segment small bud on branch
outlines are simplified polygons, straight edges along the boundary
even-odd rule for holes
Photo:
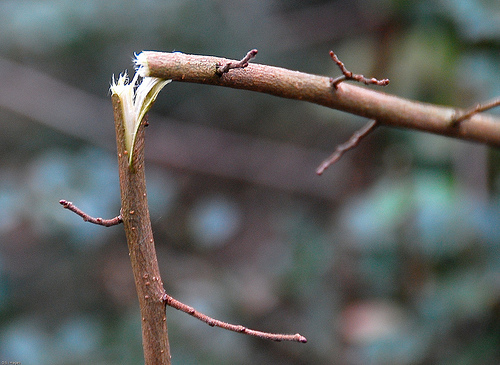
[[[379,80],[375,78],[371,78],[369,79],[359,74],[355,74],[347,70],[343,62],[341,62],[333,51],[330,51],[330,55],[332,59],[338,66],[343,74],[343,75],[338,77],[334,79],[330,79],[332,86],[336,89],[338,88],[338,84],[343,81],[352,80],[357,81],[363,83],[367,85],[374,84],[380,86],[385,86],[389,84],[390,80],[386,79]]]

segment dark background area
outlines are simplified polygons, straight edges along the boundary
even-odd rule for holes
[[[484,146],[417,132],[380,127],[321,177],[315,175],[316,166],[367,121],[361,118],[310,104],[254,93],[202,85],[171,83],[162,90],[151,114],[146,140],[148,194],[161,271],[168,294],[215,318],[266,331],[304,334],[308,344],[273,343],[213,328],[169,307],[167,311],[173,364],[498,364],[500,360],[500,153]],[[133,55],[143,50],[178,51],[240,59],[252,48],[260,50],[254,61],[322,75],[340,75],[327,53],[332,48],[351,71],[392,81],[383,91],[421,101],[465,108],[500,95],[500,3],[496,0],[399,1],[395,0],[344,1],[178,1],[13,1],[0,1],[0,159],[0,361],[18,361],[25,364],[135,364],[143,362],[139,311],[123,229],[96,227],[60,207],[58,200],[68,199],[93,216],[111,218],[119,213],[119,192],[109,85],[112,77],[132,68]]]

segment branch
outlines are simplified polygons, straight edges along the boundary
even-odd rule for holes
[[[101,225],[107,227],[113,226],[122,223],[122,219],[121,215],[111,219],[94,218],[84,212],[77,207],[71,202],[64,200],[60,200],[59,202],[64,208],[69,210],[73,212],[82,217],[85,222],[89,222],[94,224]]]
[[[163,299],[167,305],[190,315],[204,322],[213,327],[216,326],[227,330],[245,334],[260,338],[279,342],[282,341],[291,341],[304,343],[308,342],[306,338],[298,333],[293,335],[269,333],[250,329],[244,326],[231,324],[215,319],[195,310],[195,309],[175,299],[167,294],[165,294]]]
[[[478,113],[486,111],[495,107],[500,106],[500,98],[498,98],[487,102],[483,104],[478,104],[468,110],[460,112],[461,111],[456,111],[454,116],[451,121],[453,126],[454,126]]]
[[[170,302],[172,306],[179,308],[189,308],[190,314],[195,315],[213,325],[223,326],[228,329],[246,333],[256,336],[276,340],[294,340],[304,342],[305,338],[299,335],[277,335],[251,330],[241,326],[235,326],[210,318],[175,300],[166,294],[161,278],[155,248],[148,206],[145,177],[144,158],[145,130],[147,119],[145,115],[141,118],[137,110],[149,109],[154,101],[158,90],[155,85],[162,87],[165,83],[158,79],[150,79],[137,84],[137,74],[129,85],[126,81],[126,77],[122,75],[117,83],[113,83],[111,87],[115,124],[121,198],[121,210],[140,307],[142,319],[142,333],[145,365],[169,365],[171,362],[165,308],[165,303]],[[136,133],[130,135],[130,124]],[[128,120],[131,116],[139,119]],[[137,102],[144,103],[138,106]]]
[[[467,123],[461,123],[456,127],[450,125],[456,109],[412,101],[343,82],[336,84],[338,88],[333,90],[330,77],[314,75],[250,62],[247,67],[235,69],[222,75],[217,74],[217,68],[221,65],[237,61],[216,57],[192,55],[177,52],[171,53],[145,51],[137,56],[138,72],[143,76],[150,76],[177,81],[208,84],[255,91],[292,99],[307,101],[376,120],[382,125],[419,130],[446,136],[479,142],[500,147],[500,119],[484,114],[473,114]]]
[[[366,84],[366,85],[373,84],[380,86],[385,86],[389,84],[390,80],[386,79],[379,80],[375,78],[371,78],[369,79],[359,74],[354,74],[346,69],[343,62],[341,62],[333,51],[330,51],[330,55],[332,59],[339,67],[343,75],[331,80],[331,83],[334,88],[337,89],[340,82],[348,80],[352,80],[360,82]]]
[[[344,153],[354,148],[359,144],[361,140],[369,134],[378,126],[378,122],[375,120],[371,120],[362,128],[354,133],[348,141],[338,146],[332,155],[321,163],[321,165],[317,168],[316,173],[320,175],[330,166],[338,161],[342,157]]]
[[[155,248],[148,206],[145,177],[144,154],[145,120],[140,120],[135,136],[135,141],[132,145],[132,151],[128,150],[127,133],[124,114],[131,114],[127,107],[133,107],[126,99],[122,99],[113,88],[111,97],[114,113],[121,198],[121,213],[128,245],[128,249],[139,302],[142,321],[142,335],[145,365],[171,365],[171,360],[165,309],[162,299],[165,292],[161,278]],[[125,97],[129,96],[129,92],[125,92]],[[128,156],[133,156],[131,161]],[[130,87],[135,87],[133,83]]]
[[[231,69],[240,68],[244,68],[248,66],[250,60],[254,58],[259,50],[255,49],[254,49],[250,51],[247,54],[243,59],[238,62],[233,62],[231,61],[227,62],[223,65],[218,65],[217,69],[216,70],[217,74],[221,75],[228,72]]]
[[[362,139],[374,130],[378,126],[378,122],[376,120],[372,120],[361,129],[355,132],[351,138],[346,143],[339,145],[331,156],[327,159],[323,161],[316,171],[317,175],[322,175],[327,168],[338,161],[343,155],[347,151],[356,147]],[[337,90],[340,83],[344,81],[351,80],[357,81],[368,85],[372,84],[380,86],[385,86],[389,84],[389,79],[385,79],[379,80],[375,78],[371,78],[369,79],[359,74],[355,74],[347,70],[343,62],[341,62],[334,52],[330,50],[330,55],[332,59],[339,67],[343,75],[334,79],[330,79],[331,85]]]

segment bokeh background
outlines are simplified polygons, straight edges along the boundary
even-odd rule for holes
[[[210,327],[169,307],[167,314],[174,364],[496,364],[500,363],[500,155],[497,149],[413,131],[380,128],[319,178],[314,172],[319,163],[366,121],[361,118],[314,105],[250,92],[174,82],[163,89],[151,114],[146,143],[148,193],[160,265],[166,289],[174,297],[216,318],[263,330],[304,334],[308,344],[272,343]],[[69,199],[91,215],[111,218],[119,213],[119,190],[109,87],[112,76],[132,68],[133,53],[145,50],[179,51],[240,59],[251,48],[260,50],[255,61],[322,75],[340,74],[327,53],[332,48],[353,72],[392,80],[384,91],[420,101],[463,107],[500,95],[500,3],[496,0],[454,0],[422,1],[376,0],[299,1],[251,0],[35,1],[1,0],[0,11],[0,360],[34,364],[137,364],[143,362],[139,312],[123,229],[92,226],[59,206],[59,199]]]

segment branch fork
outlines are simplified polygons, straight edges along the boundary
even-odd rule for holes
[[[250,60],[254,58],[258,52],[258,50],[257,49],[253,49],[248,52],[244,58],[237,62],[231,61],[227,62],[224,64],[218,64],[216,69],[216,73],[220,76],[232,69],[239,68],[244,68],[248,66]]]
[[[374,119],[368,122],[364,127],[354,133],[348,141],[338,146],[332,155],[321,163],[315,172],[319,175],[322,175],[327,168],[335,163],[348,151],[354,148],[359,144],[361,140],[373,131],[380,123]],[[330,77],[330,82],[336,91],[340,83],[344,81],[351,80],[357,81],[368,85],[372,84],[380,86],[385,86],[389,84],[389,79],[383,79],[379,80],[375,78],[369,78],[369,79],[362,75],[353,73],[347,69],[342,61],[340,61],[336,54],[332,51],[329,52],[332,59],[338,66],[343,74],[343,75],[334,79]]]
[[[236,325],[212,318],[177,300],[164,292],[162,299],[166,306],[169,306],[192,316],[207,324],[212,327],[217,327],[231,331],[241,333],[260,338],[279,342],[284,341],[289,341],[306,343],[307,339],[303,336],[297,333],[292,335],[288,334],[279,334],[253,330],[241,325]],[[87,222],[107,227],[116,225],[123,222],[121,215],[111,219],[94,218],[87,214],[77,207],[71,202],[61,199],[59,203],[65,208],[82,217],[85,222]],[[148,280],[146,285],[151,284]],[[143,277],[147,279],[149,275]]]
[[[332,51],[330,51],[330,55],[333,61],[337,64],[341,71],[343,75],[338,77],[334,79],[330,77],[330,82],[333,87],[337,90],[339,84],[344,81],[351,80],[357,81],[368,85],[372,84],[380,86],[385,86],[389,84],[390,80],[386,79],[367,78],[360,74],[355,74],[347,69],[342,61],[340,61],[336,54]]]
[[[465,111],[460,111],[456,110],[453,116],[450,124],[454,127],[467,119],[471,118],[474,115],[486,111],[495,107],[500,106],[500,97],[495,99],[491,100],[482,104],[477,104]]]
[[[306,101],[369,118],[370,122],[354,134],[346,143],[339,145],[333,154],[318,167],[317,173],[321,174],[329,166],[340,159],[343,154],[355,147],[380,124],[413,129],[500,146],[500,131],[498,118],[476,115],[500,104],[500,100],[478,105],[463,113],[444,107],[415,102],[348,84],[338,87],[341,82],[351,80],[363,83],[384,86],[390,83],[388,79],[367,78],[349,71],[331,50],[330,55],[342,72],[342,76],[331,78],[303,73],[265,65],[253,64],[247,72],[235,73],[235,77],[221,77],[232,69],[247,67],[258,51],[253,48],[240,62],[216,57],[146,51],[136,56],[137,72],[130,84],[124,73],[111,86],[115,124],[121,196],[121,214],[111,219],[93,218],[68,201],[61,199],[60,204],[89,222],[107,227],[123,223],[126,235],[141,310],[144,354],[146,365],[171,364],[165,312],[167,305],[184,312],[210,325],[245,334],[275,341],[293,341],[305,343],[307,339],[299,334],[276,334],[258,331],[220,321],[201,313],[166,294],[161,279],[155,250],[147,199],[144,168],[144,139],[145,115],[154,102],[160,90],[171,80],[209,84],[256,91],[286,98]],[[468,123],[459,124],[468,118]],[[150,282],[148,277],[157,278]]]

